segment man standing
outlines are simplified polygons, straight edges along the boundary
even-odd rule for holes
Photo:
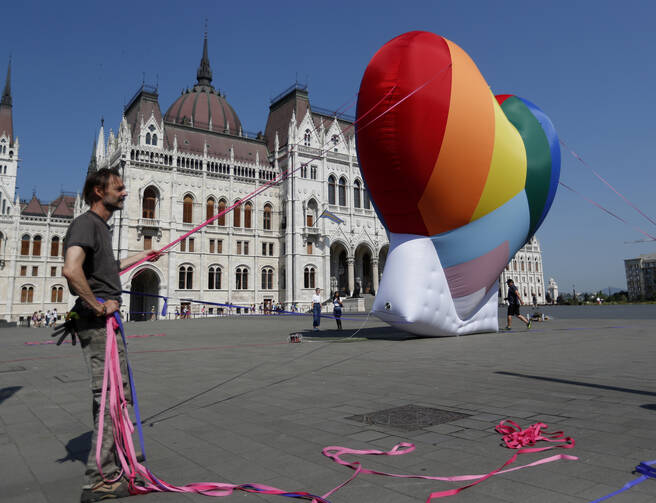
[[[526,318],[520,314],[519,306],[523,304],[520,294],[512,279],[507,279],[508,291],[508,295],[507,300],[508,300],[507,323],[506,330],[511,330],[512,316],[516,316],[527,325],[527,329],[531,329],[531,322]]]
[[[317,331],[319,330],[321,311],[321,305],[320,288],[316,288],[315,293],[312,297],[313,321],[313,330]]]
[[[160,255],[158,251],[145,251],[119,261],[115,260],[112,248],[112,236],[107,222],[114,212],[123,208],[127,192],[117,169],[103,168],[89,175],[84,183],[83,196],[90,209],[71,222],[64,240],[65,260],[63,274],[67,280],[71,293],[78,296],[73,310],[75,314],[65,328],[63,337],[70,333],[75,343],[75,337],[79,338],[90,375],[93,400],[94,431],[85,474],[87,479],[81,495],[81,503],[86,503],[129,496],[128,480],[122,474],[113,439],[112,424],[109,407],[105,410],[104,427],[100,455],[101,475],[96,462],[96,447],[98,431],[98,414],[100,405],[105,361],[106,329],[106,318],[119,310],[121,302],[121,286],[119,271],[147,257],[154,262]],[[118,342],[125,396],[130,405],[132,401],[127,375],[124,342],[119,338]]]

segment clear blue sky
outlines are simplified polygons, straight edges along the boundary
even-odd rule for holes
[[[28,1],[3,4],[0,37],[0,66],[3,83],[9,53],[13,56],[12,81],[15,132],[20,137],[22,158],[18,181],[20,197],[29,199],[34,189],[43,200],[53,199],[62,190],[79,191],[102,115],[107,129],[118,129],[122,108],[143,81],[159,84],[160,104],[164,112],[184,87],[193,86],[201,54],[205,17],[208,21],[209,49],[215,86],[224,91],[248,131],[264,130],[270,99],[297,79],[308,82],[312,104],[335,109],[355,98],[364,69],[374,52],[392,37],[410,30],[430,30],[459,44],[473,57],[495,94],[513,93],[533,101],[551,117],[561,138],[648,215],[656,219],[654,200],[656,124],[655,3],[642,1],[466,1],[457,0],[409,2],[368,1],[298,2],[247,1],[145,2],[38,2]],[[593,290],[610,286],[626,288],[623,259],[656,251],[656,243],[623,244],[644,237],[561,187],[547,219],[537,234],[543,246],[545,280],[554,276],[562,290]],[[568,154],[564,152],[561,180],[653,235],[656,228],[632,210]]]

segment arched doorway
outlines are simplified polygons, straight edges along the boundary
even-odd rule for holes
[[[159,319],[161,314],[159,304],[160,298],[137,295],[130,295],[130,306],[129,321],[144,321],[150,319],[154,307],[155,319]],[[131,292],[159,295],[160,280],[156,272],[151,269],[143,269],[136,274],[131,283]]]
[[[360,286],[360,294],[367,294],[373,292],[372,256],[372,252],[369,246],[365,244],[361,244],[356,248],[355,255],[355,290],[358,291],[358,283]]]
[[[347,251],[344,245],[339,242],[331,244],[330,253],[330,284],[331,294],[335,291],[339,291],[342,296],[346,296],[350,294],[348,287],[348,276]]]

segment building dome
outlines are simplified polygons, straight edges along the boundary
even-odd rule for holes
[[[186,125],[196,128],[205,129],[218,132],[224,132],[239,133],[242,127],[241,121],[235,111],[222,94],[211,86],[198,84],[182,93],[180,97],[170,106],[165,115],[164,120],[170,123]]]
[[[218,132],[240,133],[242,128],[241,121],[234,110],[227,101],[224,96],[211,85],[212,77],[207,46],[207,34],[205,34],[202,58],[197,73],[197,84],[190,90],[183,91],[180,97],[170,106],[165,115],[164,120],[170,123],[186,125],[196,128],[205,129]]]

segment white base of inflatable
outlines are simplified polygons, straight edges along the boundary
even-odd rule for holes
[[[423,336],[448,336],[484,332],[498,332],[498,310],[497,289],[493,288],[486,294],[483,290],[465,297],[453,300],[437,251],[430,238],[415,235],[390,233],[390,249],[386,260],[384,272],[371,312],[380,319],[401,330]],[[470,313],[461,319],[460,313]]]

